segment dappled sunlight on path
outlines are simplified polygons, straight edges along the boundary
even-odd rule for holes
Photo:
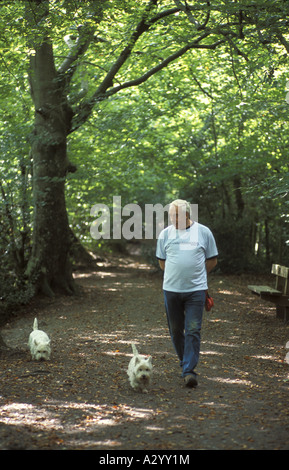
[[[284,360],[286,343],[289,338],[289,327],[275,318],[273,309],[248,293],[246,277],[212,275],[210,279],[210,292],[216,302],[213,312],[204,314],[200,362],[198,367],[199,385],[195,390],[184,387],[179,366],[168,333],[161,289],[162,279],[152,268],[129,258],[126,262],[102,265],[94,269],[76,273],[75,277],[84,290],[79,298],[60,297],[53,300],[36,303],[22,316],[4,327],[3,335],[7,343],[17,351],[9,358],[2,357],[0,397],[0,449],[7,449],[196,449],[288,449],[289,417],[288,407],[289,381],[289,369]],[[130,388],[126,372],[132,353],[131,342],[136,343],[140,353],[153,356],[154,372],[149,394],[136,393]],[[38,316],[39,324],[52,336],[52,361],[37,363],[31,360],[26,345],[34,316]]]

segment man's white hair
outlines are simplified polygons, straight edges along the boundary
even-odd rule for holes
[[[191,207],[189,202],[185,200],[179,199],[175,199],[177,200],[172,201],[170,205],[170,208],[172,205],[179,208],[180,207],[184,208],[185,206],[186,213],[190,214],[191,212]]]

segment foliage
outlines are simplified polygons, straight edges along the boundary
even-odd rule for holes
[[[159,202],[165,205],[174,197],[184,197],[199,205],[199,221],[210,226],[214,232],[220,249],[220,266],[225,271],[237,271],[267,268],[272,261],[289,264],[288,229],[288,104],[285,100],[287,78],[286,73],[288,50],[288,5],[281,1],[204,2],[156,1],[141,2],[139,9],[130,1],[78,2],[65,1],[40,2],[50,10],[34,28],[28,27],[31,13],[36,17],[36,2],[2,2],[0,27],[1,125],[1,221],[0,250],[4,281],[1,295],[19,279],[25,280],[25,269],[30,256],[34,208],[30,140],[34,116],[29,89],[28,70],[34,47],[49,33],[53,46],[55,66],[60,80],[65,80],[66,96],[74,114],[73,125],[68,140],[69,159],[77,168],[77,172],[67,176],[66,201],[71,227],[81,242],[91,249],[98,250],[100,245],[91,239],[89,232],[91,222],[90,207],[101,202],[111,206],[113,195],[121,195],[123,205],[134,202],[140,205]]]

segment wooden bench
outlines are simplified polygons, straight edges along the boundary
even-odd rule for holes
[[[259,295],[262,300],[268,301],[274,303],[276,306],[276,317],[284,320],[285,322],[289,320],[289,268],[284,266],[273,264],[271,272],[272,274],[276,275],[275,288],[272,288],[267,286],[253,285],[249,285],[248,287],[254,294]]]

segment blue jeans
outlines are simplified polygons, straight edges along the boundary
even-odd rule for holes
[[[200,348],[202,318],[205,301],[205,291],[200,291],[181,293],[172,292],[164,290],[165,305],[170,335],[175,349],[182,367],[182,376],[184,377],[189,374],[197,375],[194,370],[198,363],[199,358]]]

